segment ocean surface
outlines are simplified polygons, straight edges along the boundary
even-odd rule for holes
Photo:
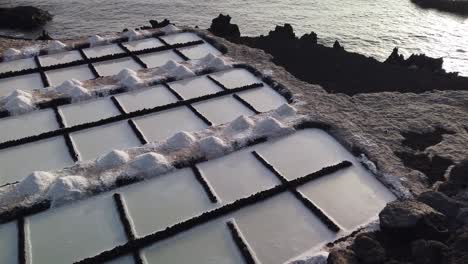
[[[320,43],[331,46],[336,39],[348,50],[374,57],[382,61],[389,55],[394,47],[399,47],[401,52],[406,55],[413,53],[425,53],[431,57],[444,57],[444,68],[448,71],[455,71],[468,77],[468,18],[435,10],[419,8],[408,0],[257,0],[206,0],[202,1],[188,0],[57,0],[0,0],[0,7],[23,5],[33,5],[47,10],[55,15],[54,20],[45,27],[52,36],[58,38],[69,38],[109,31],[120,31],[124,28],[133,28],[148,24],[149,19],[161,20],[167,18],[179,25],[197,25],[203,28],[209,27],[212,19],[220,13],[228,14],[233,17],[233,22],[239,25],[243,35],[253,35],[266,34],[277,25],[288,23],[293,25],[298,36],[313,31],[317,33]],[[20,32],[0,30],[0,34],[29,37],[35,36],[40,32]]]

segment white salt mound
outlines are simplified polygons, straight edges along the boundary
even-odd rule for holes
[[[220,155],[228,151],[229,150],[229,146],[221,139],[217,137],[213,136],[209,136],[204,138],[199,141],[199,145],[202,152],[207,158],[212,158]]]
[[[240,116],[231,122],[229,123],[228,128],[234,131],[238,131],[237,132],[246,130],[247,129],[248,129],[254,125],[254,122],[248,117],[243,115],[241,116]]]
[[[22,50],[22,57],[31,57],[37,55],[39,55],[40,47],[39,45],[37,45],[33,46],[27,47]]]
[[[52,201],[52,205],[59,204],[66,201],[79,199],[85,195],[87,190],[89,186],[89,182],[85,177],[81,176],[71,175],[72,176],[61,177],[57,179],[49,189],[46,196]]]
[[[297,110],[292,106],[288,104],[283,104],[275,110],[275,113],[282,117],[289,117],[293,116],[297,114]]]
[[[59,51],[64,50],[67,46],[67,45],[57,40],[55,40],[51,42],[48,45],[48,50],[51,51]]]
[[[276,119],[272,117],[268,117],[264,119],[259,121],[255,126],[254,131],[255,134],[263,136],[276,135],[281,134],[287,127],[284,126],[281,122]]]
[[[126,68],[125,68],[118,73],[117,78],[118,79],[120,84],[129,89],[132,89],[143,84],[144,83],[138,76],[136,72],[130,69]]]
[[[196,140],[196,138],[191,134],[188,132],[182,131],[177,133],[168,139],[167,140],[167,146],[169,149],[173,149],[175,150],[190,147]]]
[[[171,71],[179,67],[180,65],[182,65],[177,62],[171,59],[162,66],[160,67],[164,70],[167,71]]]
[[[171,24],[168,25],[159,29],[166,34],[173,33],[180,31],[180,29],[175,26]]]
[[[184,65],[180,65],[177,69],[173,70],[171,76],[178,80],[181,79],[182,79],[195,76],[195,73],[185,66]]]
[[[151,153],[147,153],[139,155],[132,161],[130,162],[130,166],[133,168],[140,170],[142,172],[147,172],[151,171],[153,173],[159,174],[167,171],[172,168],[166,157],[160,154],[153,152],[149,152]]]
[[[9,113],[13,115],[25,113],[31,111],[35,109],[35,107],[34,103],[32,99],[32,94],[28,92],[20,90],[15,90],[6,97],[5,98],[1,100],[1,102],[4,106],[4,107]]]
[[[17,58],[21,55],[21,51],[13,48],[8,48],[3,54],[4,57],[6,61],[12,60]]]
[[[26,196],[30,196],[41,193],[46,190],[55,179],[57,177],[53,174],[48,172],[40,171],[35,171],[29,175],[19,183],[16,186],[17,190],[21,195]]]
[[[91,97],[91,94],[89,90],[83,87],[81,82],[75,79],[71,79],[73,80],[69,80],[65,81],[60,85],[55,88],[55,92],[56,91],[63,94],[68,96],[74,99],[85,98]]]
[[[142,34],[139,32],[133,29],[131,29],[127,31],[123,34],[126,37],[128,37],[129,41],[136,40],[142,37]]]
[[[218,70],[222,70],[228,68],[230,68],[230,65],[224,60],[222,58],[211,53],[210,53],[205,56],[198,61],[199,66],[203,66],[204,67],[213,69]]]
[[[98,35],[95,35],[90,37],[89,36],[88,41],[91,47],[101,44],[106,42],[106,39]]]
[[[329,253],[327,252],[322,251],[313,256],[306,258],[302,260],[297,260],[290,263],[291,264],[326,264]]]
[[[122,165],[128,162],[130,158],[129,159],[129,155],[125,152],[120,150],[112,150],[112,151],[98,158],[96,162],[96,166],[100,169],[104,170],[114,168]]]

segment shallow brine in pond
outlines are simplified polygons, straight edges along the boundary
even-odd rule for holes
[[[273,110],[286,103],[287,103],[286,99],[277,92],[271,88],[271,87],[264,83],[264,87],[249,90],[238,93],[239,96],[247,102],[251,104],[257,111],[261,112],[265,112]]]
[[[142,68],[139,64],[129,57],[124,58],[111,60],[94,63],[93,64],[95,67],[100,76],[105,76],[116,75],[122,70],[126,68],[133,70],[138,70]]]
[[[237,88],[257,83],[262,83],[262,81],[254,75],[245,69],[235,69],[231,70],[210,74],[211,76],[225,86],[225,87],[230,89]]]
[[[171,60],[179,62],[184,60],[182,58],[171,50],[166,50],[168,51],[162,51],[151,53],[143,54],[138,56],[148,67],[149,68],[153,68],[162,66]]]
[[[142,251],[148,264],[171,263],[209,264],[236,264],[245,263],[231,236],[225,221],[221,220],[215,220],[197,227],[191,230],[161,242],[155,244],[147,248]]]
[[[280,183],[274,175],[262,164],[253,156],[251,152],[254,148],[247,148],[247,149],[216,159],[201,163],[197,165],[203,175],[212,187],[223,204],[229,203],[241,198],[247,197],[257,192],[271,188]]]
[[[119,122],[100,126],[72,133],[71,136],[80,155],[81,160],[90,160],[96,158],[100,155],[108,152],[114,149],[121,149],[131,147],[139,146],[140,142],[132,130],[127,121],[121,121]]]
[[[135,41],[131,41],[123,44],[128,50],[132,51],[136,51],[153,48],[164,46],[164,45],[162,42],[155,38],[146,38],[148,39],[144,39]]]
[[[40,62],[43,67],[54,65],[67,63],[75,61],[82,60],[83,59],[79,51],[75,50],[71,50],[73,51],[62,52],[48,55],[40,56],[39,59]]]
[[[99,46],[83,49],[83,50],[85,54],[88,58],[93,58],[107,56],[105,55],[119,54],[124,53],[124,49],[123,51],[117,44],[113,44],[109,45]]]
[[[35,111],[25,114],[16,116],[12,116],[0,119],[0,143],[3,142],[41,134],[42,133],[51,131],[55,130],[59,128],[55,115],[54,111],[50,109]]]
[[[157,177],[126,187],[120,190],[125,200],[130,215],[133,221],[138,236],[144,236],[162,230],[175,224],[191,218],[213,207],[213,205],[208,198],[200,184],[197,181],[191,169],[182,169],[166,174],[157,176]]]
[[[106,262],[103,264],[135,264],[133,257],[134,256],[129,255],[127,256],[121,257],[111,261]]]
[[[106,97],[95,100],[61,106],[60,105],[59,110],[62,114],[65,125],[68,127],[77,125],[96,121],[121,114],[109,97]]]
[[[192,105],[209,120],[216,124],[223,124],[232,121],[238,117],[242,115],[249,116],[254,114],[251,110],[238,101],[230,95],[220,97],[197,103]]]
[[[179,33],[166,35],[161,37],[161,38],[169,44],[173,45],[174,44],[178,44],[202,40],[200,37],[193,33],[189,32],[185,32],[183,33]]]
[[[212,81],[205,76],[200,76],[202,77],[197,77],[183,80],[169,83],[169,86],[173,89],[185,99],[190,99],[210,94],[218,93],[223,90]]]
[[[264,201],[245,208],[237,212],[233,213],[233,217],[248,243],[252,248],[261,263],[266,264],[270,264],[281,263],[321,244],[332,240],[336,237],[334,233],[328,230],[326,226],[316,217],[298,200],[290,193],[286,192],[275,196]]]
[[[221,55],[221,52],[211,45],[207,43],[202,44],[189,47],[180,48],[179,51],[181,52],[187,57],[191,60],[195,60],[203,58],[207,55],[210,54],[217,55],[215,56]]]
[[[113,197],[108,194],[91,198],[83,201],[53,209],[29,217],[25,220],[29,228],[31,249],[31,263],[36,264],[61,263],[72,263],[94,255],[124,243],[127,241],[121,221],[119,217]]]
[[[57,86],[68,80],[75,79],[81,81],[89,80],[95,78],[94,74],[91,71],[88,66],[89,65],[79,65],[81,66],[76,66],[59,69],[47,71],[46,74],[48,76],[49,82],[51,86]]]
[[[15,221],[4,224],[0,224],[0,263],[10,264],[14,264],[18,263],[18,234],[17,225],[16,221]]]
[[[17,89],[25,91],[29,91],[35,89],[44,88],[43,83],[39,73],[30,74],[19,76],[0,79],[0,96],[4,96],[9,94]]]
[[[116,97],[127,113],[147,108],[148,109],[163,105],[169,104],[177,101],[177,99],[167,88],[162,85],[158,85],[145,89],[141,89],[137,91],[129,92],[121,94]]]
[[[148,141],[160,141],[166,139],[171,136],[180,131],[188,131],[188,132],[201,130],[207,127],[205,123],[186,107],[179,107],[177,108],[171,109],[134,119],[140,129]]]
[[[0,73],[8,72],[12,71],[12,72],[16,71],[20,71],[22,70],[36,68],[36,64],[33,58],[25,58],[27,59],[22,59],[4,62],[0,62]]]
[[[73,161],[66,146],[64,138],[61,136],[40,141],[0,150],[0,166],[1,170],[0,179],[0,185],[22,180],[32,172],[36,170],[49,170],[61,168],[73,164]]]

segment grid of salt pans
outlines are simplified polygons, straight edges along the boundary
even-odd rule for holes
[[[385,188],[348,152],[331,136],[319,129],[307,128],[288,136],[258,144],[217,159],[204,162],[141,182],[129,185],[89,199],[20,218],[0,226],[0,263],[31,263],[35,264],[52,263],[122,263],[126,264],[185,263],[203,264],[208,263],[281,263],[319,245],[336,239],[342,231],[350,231],[369,220],[389,201],[394,199],[393,195]]]
[[[0,126],[3,130],[0,134],[0,166],[3,170],[0,174],[0,186],[17,182],[34,170],[47,170],[65,167],[78,160],[91,160],[110,150],[137,146],[150,142],[164,140],[179,131],[197,131],[214,124],[226,123],[241,115],[249,115],[274,109],[287,102],[282,96],[243,67],[177,81],[103,98],[30,112],[22,115],[0,118]]]
[[[72,50],[64,52],[4,62],[0,63],[0,96],[5,96],[16,89],[27,90],[38,89],[50,86],[56,86],[67,80],[74,79],[82,81],[104,76],[114,75],[124,68],[135,70],[158,67],[163,65],[170,60],[179,61],[199,59],[210,53],[216,55],[222,53],[194,33],[185,32],[147,38],[138,40]]]

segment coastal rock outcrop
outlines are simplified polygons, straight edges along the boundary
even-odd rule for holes
[[[463,15],[468,15],[468,1],[462,0],[410,0],[414,3],[423,8],[431,8]]]
[[[413,54],[406,60],[403,55],[399,53],[398,48],[394,48],[391,54],[384,62],[384,63],[396,65],[414,69],[426,69],[433,72],[438,73],[445,73],[445,70],[443,68],[443,58],[433,58],[429,57],[424,54]]]
[[[212,23],[209,29],[209,31],[218,36],[224,37],[227,38],[238,38],[241,36],[240,31],[238,25],[234,24],[231,24],[231,16],[227,15],[220,14],[220,15],[212,20]]]
[[[17,6],[19,7],[7,8],[0,8],[0,28],[9,28],[30,29],[42,26],[48,22],[52,20],[53,16],[47,11],[31,6]]]

